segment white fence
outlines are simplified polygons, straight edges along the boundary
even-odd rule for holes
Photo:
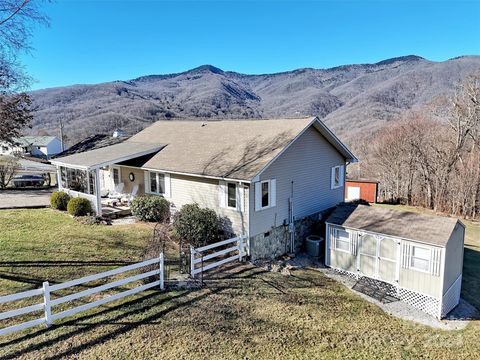
[[[43,288],[18,293],[0,297],[0,304],[19,300],[27,298],[43,296],[43,302],[13,310],[0,313],[0,320],[16,317],[34,312],[43,310],[43,317],[0,329],[0,335],[5,335],[17,331],[43,324],[50,326],[54,321],[125,297],[131,295],[156,287],[162,290],[164,289],[164,257],[162,252],[158,258],[154,258],[143,262],[134,264],[59,284],[51,285],[47,282],[43,282]],[[159,280],[154,281],[113,295],[59,312],[53,313],[53,307],[97,293],[156,275],[159,275]],[[51,294],[54,292],[97,280],[155,264],[159,266],[153,270],[135,275],[124,279],[114,281],[106,284],[58,298],[51,299]]]
[[[227,263],[238,260],[241,261],[246,254],[247,238],[246,236],[240,236],[197,248],[191,247],[191,275],[193,279],[197,275],[206,271]],[[224,247],[231,244],[235,245],[211,253],[212,250],[220,247]],[[209,262],[209,260],[228,255],[229,254],[231,255],[215,262]],[[232,253],[236,253],[233,256]]]

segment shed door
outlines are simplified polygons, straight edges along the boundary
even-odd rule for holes
[[[347,189],[347,200],[355,200],[360,199],[360,187],[349,186]]]
[[[387,282],[394,283],[397,277],[397,258],[399,251],[399,245],[395,240],[375,235],[365,234],[360,237],[359,246],[359,252],[358,267],[361,273],[365,276]]]
[[[399,245],[396,241],[390,238],[379,238],[378,242],[378,279],[386,282],[393,283],[396,281],[397,275],[397,256],[399,249],[398,250]]]
[[[365,234],[359,237],[358,266],[359,269],[362,274],[368,277],[377,278],[377,239],[374,235]]]

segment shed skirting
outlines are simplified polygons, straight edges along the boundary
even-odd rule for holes
[[[380,281],[390,288],[388,294],[426,313],[439,319],[443,318],[458,305],[460,298],[460,291],[462,279],[461,274],[445,294],[442,298],[437,298],[417,292],[404,288],[376,279],[376,281]],[[345,276],[359,280],[363,277],[370,278],[357,273],[348,271],[339,268],[331,267],[335,271]]]

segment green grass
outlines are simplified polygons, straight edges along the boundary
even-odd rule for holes
[[[0,359],[53,359],[68,358],[101,359],[243,359],[388,358],[394,359],[422,357],[436,359],[475,358],[480,351],[480,326],[475,321],[462,331],[440,331],[389,316],[376,306],[363,300],[338,283],[313,270],[296,270],[289,276],[264,271],[249,265],[241,266],[232,264],[229,270],[217,274],[200,289],[162,292],[149,291],[136,295],[65,320],[48,329],[40,327],[0,338]],[[3,250],[1,262],[57,260],[105,261],[138,260],[151,227],[144,225],[120,227],[88,226],[79,224],[67,216],[50,210],[0,212],[0,242]],[[34,285],[24,282],[30,278],[40,281],[45,277],[56,280],[75,278],[76,270],[68,266],[37,268],[26,264],[19,267],[8,266],[0,268],[1,285],[0,294],[10,293],[12,289],[28,288]],[[21,272],[26,279],[15,281],[4,279],[13,275],[11,271]],[[87,269],[80,267],[81,275],[105,268],[93,265]],[[73,238],[82,239],[72,245]]]
[[[466,228],[465,239],[464,264],[462,283],[462,297],[478,309],[480,309],[480,222],[471,221],[463,219],[460,219]],[[377,206],[428,214],[436,214],[432,211],[417,207],[398,205],[377,204]]]

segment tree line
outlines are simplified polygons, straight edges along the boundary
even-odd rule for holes
[[[453,95],[434,100],[429,107],[409,111],[402,118],[388,123],[376,133],[357,142],[353,145],[363,162],[352,168],[351,176],[359,177],[373,177],[380,182],[380,195],[386,201],[420,206],[455,215],[473,218],[478,217],[480,210],[480,74],[474,74],[461,81],[457,86]]]

